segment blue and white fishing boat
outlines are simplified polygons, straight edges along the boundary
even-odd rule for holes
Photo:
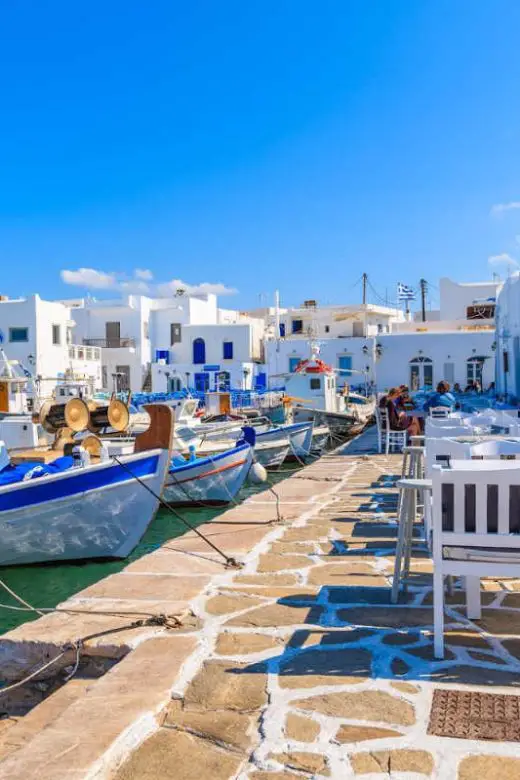
[[[198,505],[202,504],[219,505],[228,503],[233,500],[243,485],[249,473],[253,460],[253,451],[249,444],[245,443],[218,454],[186,461],[181,458],[177,462],[173,461],[169,470],[164,491],[164,497],[170,504],[185,505]]]
[[[123,559],[135,548],[156,513],[170,463],[173,416],[167,407],[147,408],[151,418],[150,429],[136,438],[134,453],[113,459],[107,456],[89,459],[87,452],[83,452],[80,463],[70,456],[61,457],[51,464],[25,463],[19,466],[0,465],[0,565],[14,565],[110,557]]]

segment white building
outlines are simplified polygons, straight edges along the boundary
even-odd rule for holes
[[[118,300],[97,300],[88,299],[66,302],[71,308],[71,315],[75,322],[74,338],[77,344],[103,348],[103,386],[108,389],[130,389],[134,392],[146,391],[161,392],[181,389],[187,385],[201,390],[214,389],[218,386],[251,387],[264,372],[262,352],[263,323],[238,312],[218,308],[216,296],[212,294],[192,296],[182,294],[166,298],[151,298],[140,295],[130,295]]]
[[[447,279],[440,279],[440,306],[438,310],[427,312],[423,323],[421,313],[408,318],[400,310],[377,306],[319,307],[313,301],[298,309],[286,309],[279,313],[269,309],[270,322],[280,316],[280,339],[275,337],[275,329],[271,326],[271,336],[266,345],[266,359],[271,385],[283,384],[283,375],[294,370],[300,359],[310,356],[310,334],[315,334],[320,344],[320,357],[327,363],[340,371],[338,385],[343,381],[353,385],[363,384],[366,378],[374,383],[380,391],[405,382],[413,389],[425,386],[435,386],[442,378],[463,388],[471,381],[477,381],[484,387],[494,381],[494,330],[495,300],[500,284],[496,282],[460,284]]]
[[[516,274],[505,281],[499,293],[497,301],[496,324],[496,382],[497,392],[517,402],[520,400],[520,275]]]
[[[35,378],[39,378],[39,389],[42,396],[46,397],[51,395],[57,383],[67,378],[87,381],[93,390],[101,388],[101,350],[97,348],[75,348],[72,344],[75,323],[71,319],[70,308],[62,303],[42,300],[37,294],[27,298],[15,299],[0,298],[0,342],[9,360],[18,360]]]

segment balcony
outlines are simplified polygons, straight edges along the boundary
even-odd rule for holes
[[[132,338],[128,338],[113,338],[105,339],[107,338],[95,339],[83,339],[83,344],[86,346],[112,349],[123,348],[131,348],[135,349],[136,345],[136,340]]]

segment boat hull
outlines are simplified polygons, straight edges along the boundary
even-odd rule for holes
[[[177,505],[198,505],[202,504],[219,505],[226,504],[233,500],[241,488],[248,475],[253,459],[253,452],[250,446],[245,445],[214,456],[205,457],[175,469],[170,469],[166,481],[164,492],[164,498],[170,503]]]
[[[0,565],[4,566],[98,558],[125,558],[136,546],[153,518],[158,507],[158,500],[123,467],[113,461],[82,469],[76,469],[0,489]],[[158,496],[162,490],[169,461],[168,450],[153,450],[122,457],[121,462]]]

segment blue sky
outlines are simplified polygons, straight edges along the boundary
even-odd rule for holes
[[[16,296],[38,291],[44,297],[77,296],[90,286],[94,294],[111,295],[123,289],[169,289],[166,283],[213,284],[239,290],[221,304],[245,308],[269,301],[278,286],[284,304],[295,304],[312,297],[325,304],[360,299],[359,276],[366,270],[377,293],[394,298],[397,280],[415,285],[421,275],[435,283],[442,274],[462,281],[489,278],[494,269],[504,275],[520,256],[520,58],[518,54],[519,0],[283,0],[230,0],[181,3],[175,0],[90,2],[30,0],[3,4],[0,13],[0,241],[1,293]],[[490,265],[487,258],[504,255],[510,258]]]

